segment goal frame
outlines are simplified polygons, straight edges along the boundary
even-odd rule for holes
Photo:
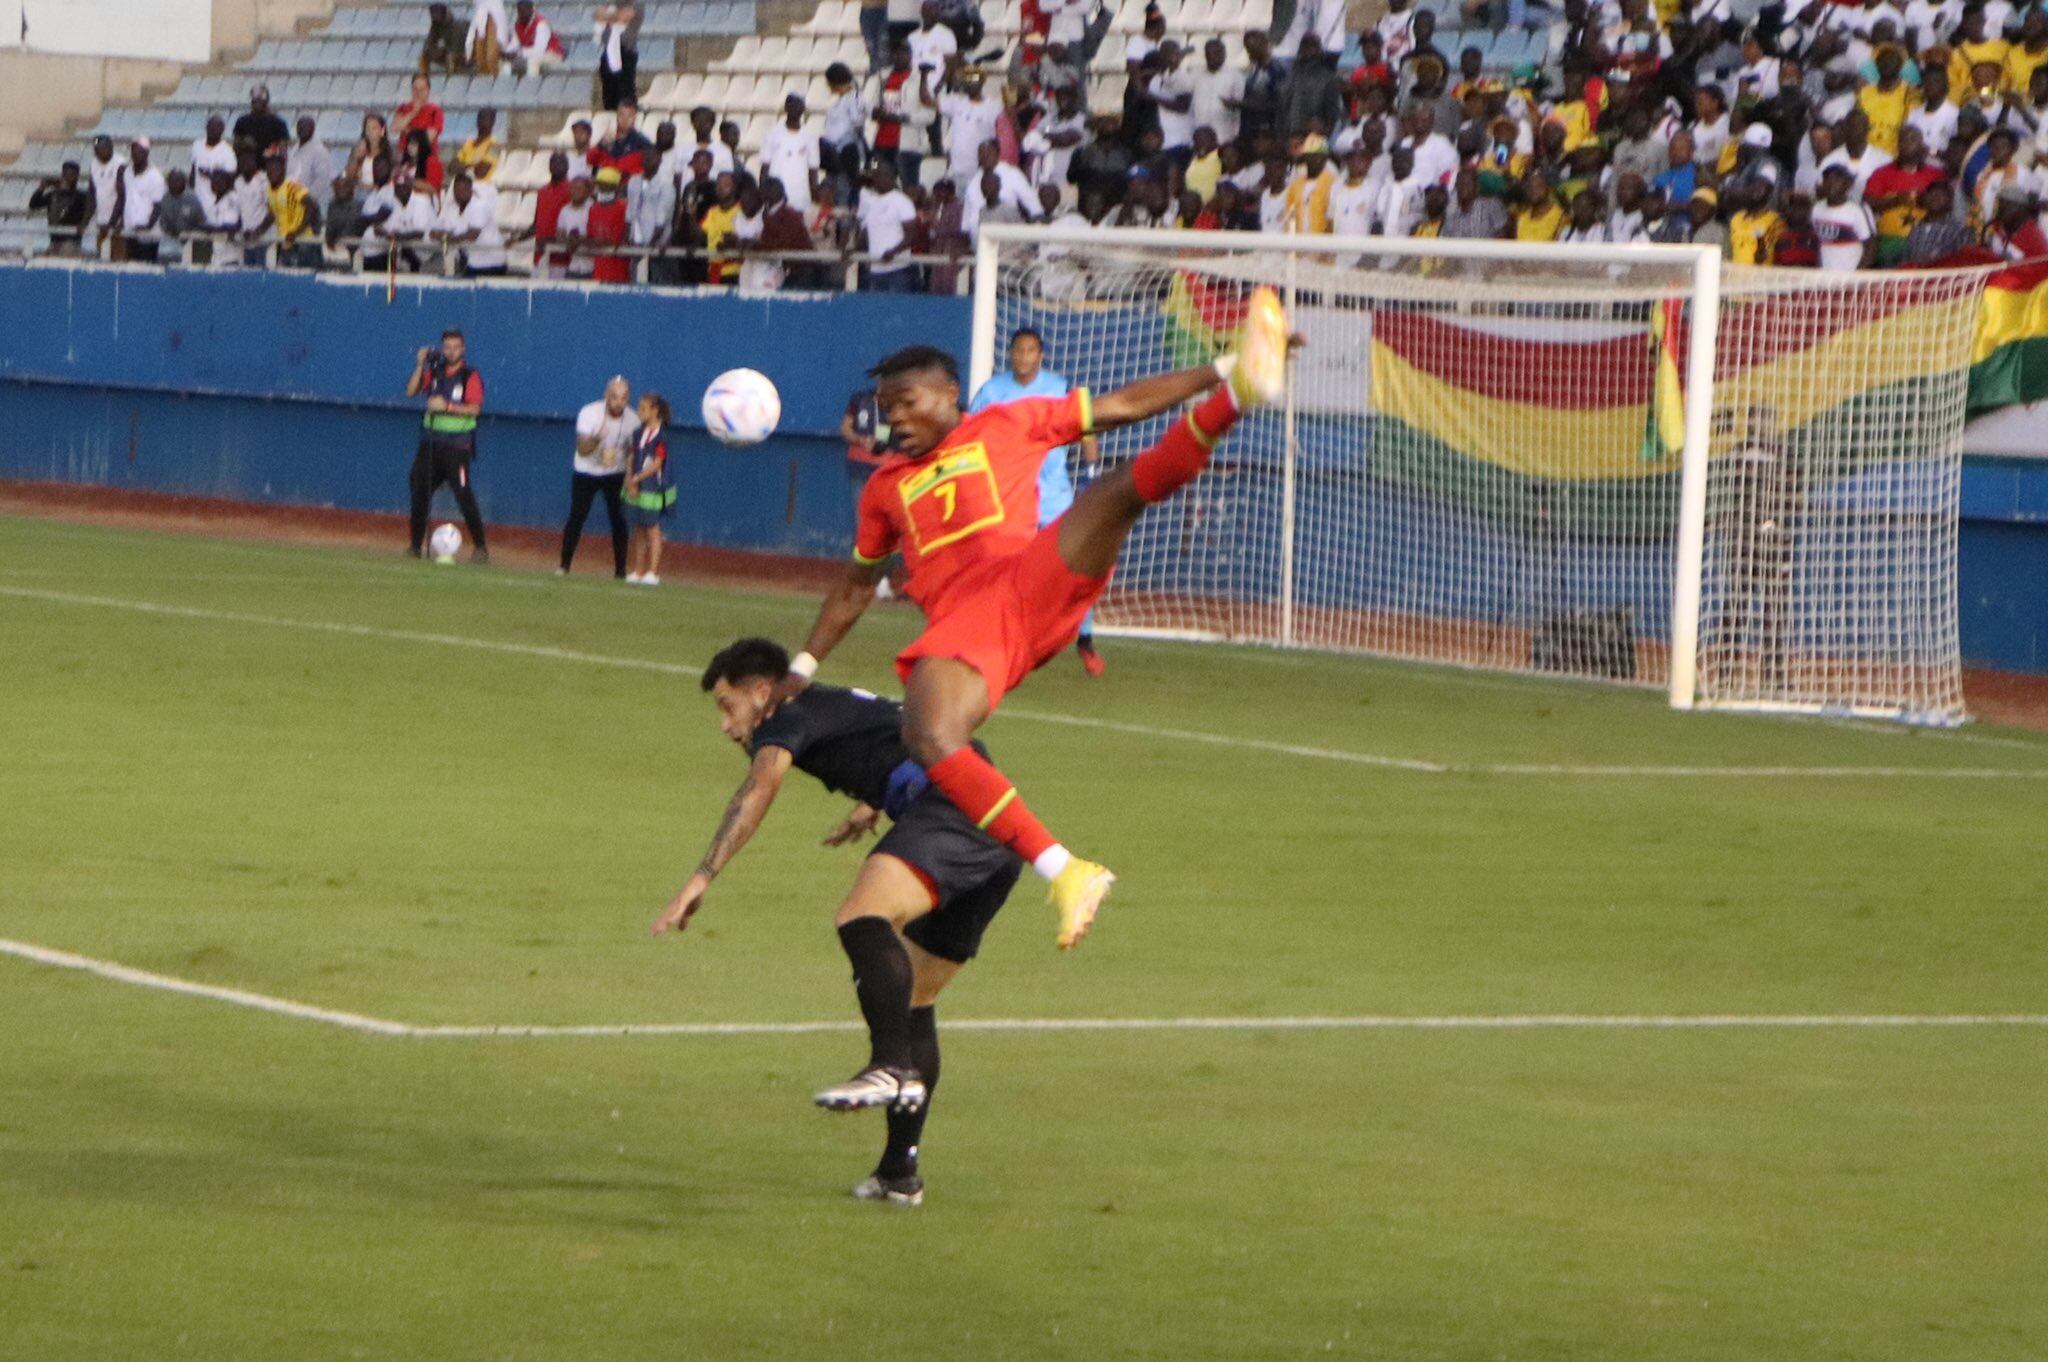
[[[1722,290],[1722,261],[1719,248],[1711,245],[1522,243],[1511,241],[1120,228],[1078,228],[1024,224],[985,224],[979,231],[975,260],[969,370],[970,391],[976,390],[994,374],[998,349],[996,334],[1000,255],[1004,245],[1156,247],[1163,252],[1212,251],[1219,254],[1283,254],[1285,306],[1294,309],[1293,265],[1304,255],[1370,254],[1382,257],[1489,260],[1578,266],[1650,264],[1686,268],[1690,279],[1690,321],[1684,389],[1684,431],[1671,609],[1668,702],[1674,709],[1691,710],[1698,705],[1698,658],[1715,364]],[[1292,598],[1295,569],[1296,391],[1291,368],[1281,410],[1286,432],[1283,455],[1280,539],[1280,647],[1297,646]],[[1767,704],[1755,707],[1804,713],[1806,706]],[[1192,639],[1204,637],[1197,633],[1145,632]]]

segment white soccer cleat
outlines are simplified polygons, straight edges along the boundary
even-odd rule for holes
[[[1279,298],[1270,287],[1261,286],[1253,291],[1240,327],[1238,342],[1228,381],[1241,409],[1278,402],[1284,394],[1289,341],[1288,319]]]
[[[910,1112],[922,1109],[927,1097],[927,1088],[920,1076],[911,1070],[869,1067],[842,1083],[827,1088],[814,1095],[814,1104],[829,1110],[848,1111],[882,1108]]]
[[[924,1182],[918,1175],[895,1178],[885,1178],[875,1173],[852,1188],[852,1195],[859,1200],[885,1203],[906,1207],[916,1207],[922,1203]]]

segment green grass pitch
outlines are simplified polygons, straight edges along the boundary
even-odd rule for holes
[[[754,1358],[2017,1359],[2048,1355],[2048,1028],[957,1031],[926,1140],[927,1205],[908,1214],[850,1201],[879,1146],[879,1120],[814,1112],[807,1094],[857,1064],[856,1034],[409,1039],[368,1035],[0,958],[0,1357],[28,1359],[597,1359]],[[604,659],[693,665],[740,631],[798,637],[808,599],[415,565],[377,556],[0,520],[0,935],[187,979],[417,1024],[848,1021],[856,1014],[829,920],[855,859],[817,846],[840,802],[797,783],[683,940],[650,941],[644,928],[694,861],[742,769],[689,676]],[[1021,890],[939,1013],[944,1018],[2048,1013],[2048,782],[2041,738],[1672,714],[1651,694],[1313,656],[1110,641],[1103,682],[1062,658],[1025,686],[986,736],[1051,826],[1124,877],[1084,950],[1061,958],[1038,895]],[[832,679],[894,689],[888,659],[914,621],[899,608],[872,617],[828,668]]]

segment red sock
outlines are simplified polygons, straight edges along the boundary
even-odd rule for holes
[[[976,824],[1029,864],[1058,844],[1020,798],[1009,779],[971,747],[962,747],[927,769],[931,781]]]
[[[1157,444],[1137,457],[1131,468],[1137,492],[1148,503],[1160,502],[1196,477],[1207,466],[1214,446],[1238,419],[1239,411],[1227,384],[1220,385],[1183,420],[1175,423]]]

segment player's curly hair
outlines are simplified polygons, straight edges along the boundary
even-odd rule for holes
[[[739,639],[723,649],[712,658],[701,678],[701,690],[711,692],[720,679],[731,685],[758,678],[779,681],[789,672],[789,655],[782,646],[766,638],[751,637]]]
[[[943,373],[949,380],[958,383],[959,371],[954,357],[947,351],[931,345],[913,345],[899,349],[884,357],[868,371],[870,377],[879,381],[921,371],[933,370]]]

